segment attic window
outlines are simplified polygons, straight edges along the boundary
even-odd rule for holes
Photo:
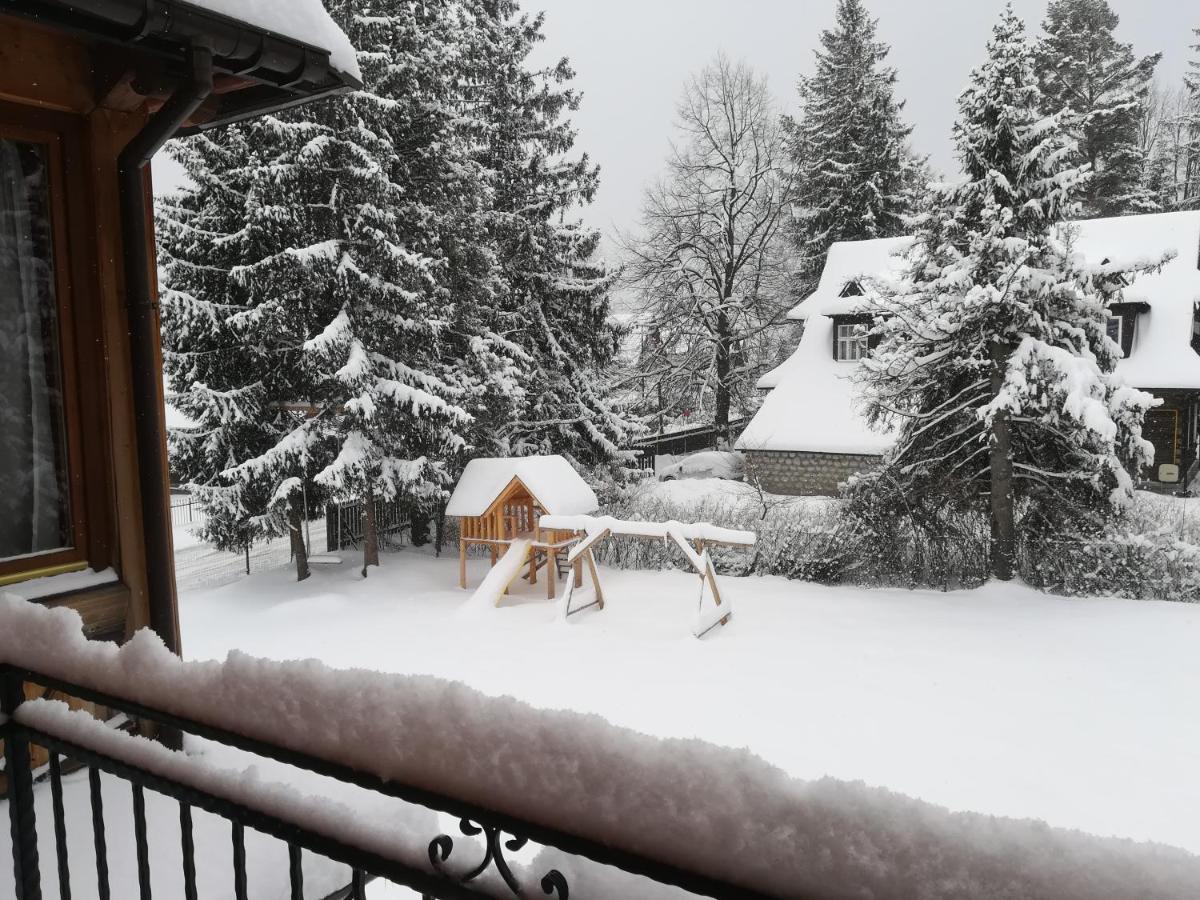
[[[868,348],[869,328],[867,324],[854,323],[856,324],[840,324],[836,325],[835,348],[835,360],[846,362],[857,361],[866,356]]]
[[[1107,336],[1122,348],[1122,356],[1124,355],[1123,342],[1124,320],[1122,316],[1108,316],[1106,323],[1106,328]]]
[[[1098,278],[1101,285],[1118,289],[1124,287],[1128,287],[1132,282],[1127,273],[1111,273]],[[1105,257],[1100,264],[1103,266],[1111,263],[1111,258]]]
[[[839,296],[842,297],[862,296],[864,293],[859,281],[849,281],[844,286]]]

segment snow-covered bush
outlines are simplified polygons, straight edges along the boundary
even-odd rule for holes
[[[752,550],[714,546],[711,550],[717,571],[728,574],[773,574],[826,582],[839,581],[845,565],[844,554],[838,551],[834,530],[839,517],[839,502],[830,498],[796,498],[764,494],[751,485],[717,479],[698,479],[666,482],[641,482],[605,504],[605,512],[619,518],[652,521],[708,522],[715,525],[755,532],[757,544]],[[645,540],[615,540],[602,543],[597,555],[601,562],[615,567],[632,569],[687,568],[682,553],[670,543]]]
[[[1114,596],[1131,598],[1200,602],[1200,502],[1139,493],[1131,510],[1106,532],[1094,535],[1061,535],[1021,547],[1021,573],[1028,583],[1054,593],[1082,596]]]

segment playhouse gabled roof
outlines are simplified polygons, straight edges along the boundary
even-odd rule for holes
[[[584,515],[598,510],[599,504],[594,492],[566,459],[558,455],[514,458],[477,458],[468,463],[447,505],[446,514],[452,516],[478,516],[484,514],[515,479],[520,481],[548,514],[561,515]]]
[[[901,275],[909,237],[833,244],[817,290],[789,312],[789,318],[805,321],[805,329],[796,352],[780,366],[763,375],[757,386],[771,391],[737,443],[738,449],[866,454],[879,454],[891,444],[892,435],[871,430],[862,415],[860,391],[855,381],[860,363],[835,361],[832,356],[833,316],[857,313],[876,286]],[[1139,315],[1129,356],[1119,361],[1116,370],[1132,386],[1145,389],[1200,389],[1200,355],[1191,348],[1192,324],[1200,297],[1200,212],[1176,212],[1074,222],[1076,251],[1091,265],[1160,259],[1168,251],[1176,254],[1160,271],[1140,275],[1122,292],[1121,301],[1145,303],[1149,310]],[[845,292],[846,284],[858,282],[864,293]]]

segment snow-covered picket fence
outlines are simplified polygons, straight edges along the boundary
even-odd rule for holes
[[[26,667],[283,747],[338,761],[359,771],[471,802],[485,801],[496,811],[776,896],[962,897],[1155,898],[1193,896],[1200,892],[1200,860],[1176,849],[1049,828],[1044,823],[959,813],[859,783],[795,780],[749,752],[692,740],[658,739],[575,712],[537,709],[509,697],[491,698],[454,681],[357,670],[334,670],[314,661],[272,662],[233,652],[224,662],[182,662],[146,631],[122,647],[85,640],[76,613],[0,598],[0,662]],[[576,859],[573,872],[580,896],[621,896],[626,877]],[[47,729],[58,727],[63,711],[29,712]],[[424,847],[395,847],[396,855],[415,858]],[[240,798],[250,806],[257,800],[251,791]],[[240,792],[236,779],[223,789]]]

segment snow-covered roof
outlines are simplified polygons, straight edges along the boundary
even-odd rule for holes
[[[892,436],[870,429],[860,412],[860,399],[854,377],[861,368],[858,362],[839,362],[832,358],[833,320],[824,314],[808,318],[798,349],[783,365],[760,379],[759,385],[772,374],[779,373],[779,380],[735,445],[741,450],[803,450],[828,453],[881,454],[892,443]]]
[[[1130,355],[1118,363],[1117,371],[1129,384],[1141,388],[1179,388],[1200,389],[1200,356],[1190,346],[1196,305],[1200,298],[1200,211],[1181,212],[1089,220],[1078,223],[1077,249],[1089,263],[1098,264],[1107,259],[1116,264],[1160,258],[1164,252],[1174,251],[1177,255],[1158,272],[1139,275],[1123,293],[1124,302],[1145,301],[1150,310],[1137,316]]]
[[[842,296],[848,283],[858,283],[868,295],[871,281],[885,281],[899,275],[910,237],[833,244],[817,290],[789,312],[789,318],[805,320],[805,330],[797,350],[785,363],[760,378],[758,387],[772,390],[736,445],[741,450],[801,450],[817,452],[879,454],[891,444],[891,436],[870,430],[860,413],[861,403],[854,379],[860,364],[833,360],[832,315],[858,312],[862,295]],[[1200,388],[1200,355],[1191,348],[1192,322],[1200,295],[1200,212],[1181,212],[1078,221],[1075,248],[1092,264],[1129,262],[1159,258],[1172,250],[1176,255],[1160,272],[1140,275],[1123,293],[1123,302],[1147,302],[1150,311],[1138,315],[1130,355],[1119,362],[1117,371],[1133,386],[1147,389]]]
[[[594,492],[566,459],[558,455],[514,458],[477,458],[468,463],[447,505],[446,514],[452,516],[481,516],[516,477],[539,502],[546,513],[557,515],[581,515],[596,511],[600,506]]]
[[[340,71],[361,80],[361,75],[355,50],[345,34],[329,15],[322,0],[187,0],[190,4],[316,47],[330,51],[330,64]]]
[[[830,247],[820,281],[816,290],[787,314],[789,319],[804,320],[816,315],[854,314],[863,300],[863,295],[842,296],[848,284],[859,284],[866,293],[870,292],[869,280],[898,274],[903,263],[902,255],[912,243],[912,237],[899,237],[850,242],[837,242]]]

